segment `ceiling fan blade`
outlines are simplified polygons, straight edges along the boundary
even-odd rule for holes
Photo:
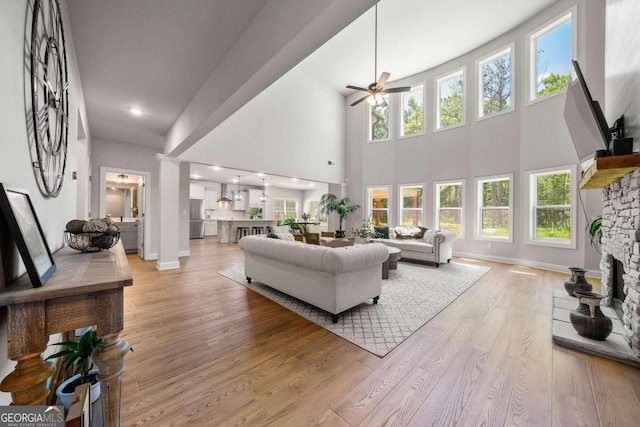
[[[360,103],[369,97],[371,95],[366,95],[368,96],[365,96],[361,98],[354,102],[355,103],[350,104],[350,106],[354,106]]]
[[[390,76],[390,73],[387,72],[383,72],[378,80],[376,84],[376,86],[378,89],[382,89],[382,88]]]
[[[409,86],[405,86],[407,87],[398,87],[386,89],[382,90],[382,92],[387,93],[391,93],[406,92],[411,90],[411,87]]]
[[[368,92],[368,89],[356,86],[351,85],[347,85],[346,88],[350,89],[354,89],[356,90]]]
[[[383,98],[382,97],[382,102],[378,104],[381,106],[379,107],[386,108],[388,105],[385,99]]]

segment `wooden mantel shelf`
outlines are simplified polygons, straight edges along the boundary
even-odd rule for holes
[[[627,155],[621,155],[596,158],[594,163],[584,175],[580,181],[579,185],[580,189],[593,189],[602,188],[618,180],[634,170],[640,167],[640,154],[631,154]]]

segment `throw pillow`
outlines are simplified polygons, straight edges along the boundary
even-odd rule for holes
[[[381,239],[382,238],[385,239],[389,239],[389,228],[388,226],[386,227],[374,227],[375,232],[379,234]]]
[[[334,238],[335,236],[335,232],[329,232],[321,231],[321,237],[329,237]]]
[[[422,240],[429,244],[433,244],[433,240],[435,235],[439,230],[426,230],[422,238]]]
[[[425,230],[427,230],[422,227],[412,226],[397,226],[394,230],[397,239],[401,240],[412,239],[418,239],[422,238]]]
[[[270,233],[266,235],[268,236],[266,237],[276,239],[280,239],[280,237],[276,234],[274,233]]]
[[[305,226],[305,229],[306,233],[315,234],[320,234],[321,232],[321,226],[318,224],[309,224]]]

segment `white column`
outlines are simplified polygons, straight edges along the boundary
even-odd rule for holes
[[[156,268],[159,270],[164,270],[180,268],[178,256],[179,252],[179,226],[180,214],[179,210],[180,206],[179,199],[180,165],[181,159],[170,157],[163,154],[156,154],[156,158],[159,162],[159,203],[160,207],[159,212],[159,233],[158,256]]]

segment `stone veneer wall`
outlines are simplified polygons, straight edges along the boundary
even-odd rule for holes
[[[602,292],[605,297],[602,301],[602,305],[612,305],[613,259],[620,261],[624,267],[623,281],[626,298],[622,305],[623,315],[623,336],[636,356],[640,356],[640,204],[640,168],[635,170],[618,181],[603,188],[602,257],[600,266],[602,275]]]

